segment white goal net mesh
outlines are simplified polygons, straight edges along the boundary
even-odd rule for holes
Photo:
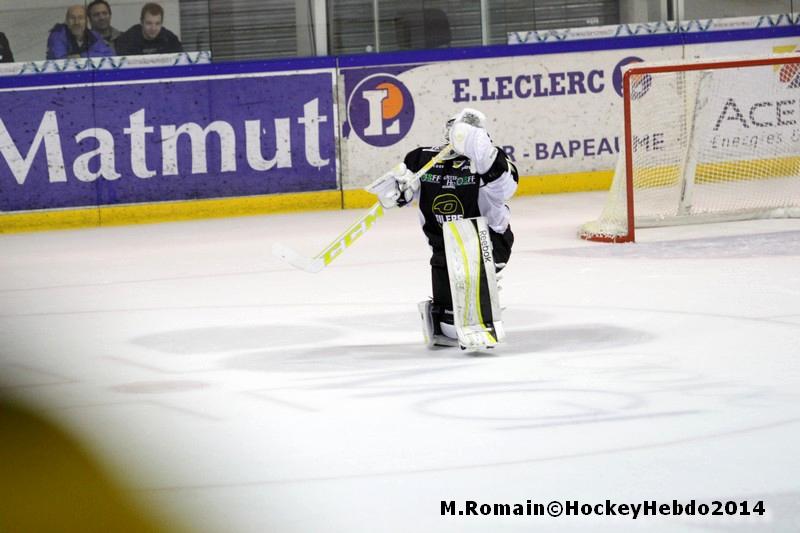
[[[783,58],[731,62],[695,63],[655,66],[633,66],[629,76],[628,102],[630,113],[625,125],[630,137],[629,145],[621,153],[606,205],[599,219],[581,227],[581,236],[597,240],[615,240],[632,232],[631,223],[639,227],[800,215],[800,59],[794,55]],[[628,187],[632,187],[634,221],[628,221]],[[630,181],[626,161],[628,149],[630,153]],[[777,61],[758,65],[758,61]]]

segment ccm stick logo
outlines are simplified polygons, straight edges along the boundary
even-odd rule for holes
[[[403,139],[410,129],[414,119],[414,104],[409,90],[396,77],[386,74],[376,74],[366,78],[357,85],[350,96],[348,103],[348,124],[360,139],[373,146],[383,147],[392,145]]]
[[[369,230],[376,220],[384,215],[384,211],[381,203],[376,203],[366,216],[358,221],[354,225],[347,229],[337,241],[333,243],[325,250],[321,254],[325,265],[329,264],[347,248],[351,246],[356,240]]]

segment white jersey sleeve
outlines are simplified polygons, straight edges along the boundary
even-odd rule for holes
[[[486,217],[489,227],[494,231],[498,233],[504,233],[508,227],[510,219],[510,211],[506,203],[515,193],[517,189],[517,181],[515,178],[516,171],[509,162],[509,169],[503,173],[500,177],[486,184],[482,184],[479,190],[478,201],[479,208],[482,216]]]

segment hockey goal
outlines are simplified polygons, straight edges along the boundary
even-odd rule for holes
[[[623,76],[624,138],[611,188],[600,219],[582,225],[578,234],[584,239],[607,242],[632,242],[635,236],[635,228],[762,218],[800,217],[800,55],[791,54],[748,59],[663,63],[655,64],[637,63],[628,67]]]

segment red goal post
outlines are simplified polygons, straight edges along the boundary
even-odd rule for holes
[[[623,73],[623,106],[624,140],[605,207],[599,218],[582,226],[578,234],[585,239],[603,242],[634,242],[636,227],[647,227],[760,218],[800,217],[800,54],[784,54],[766,57],[661,63],[633,63]]]

